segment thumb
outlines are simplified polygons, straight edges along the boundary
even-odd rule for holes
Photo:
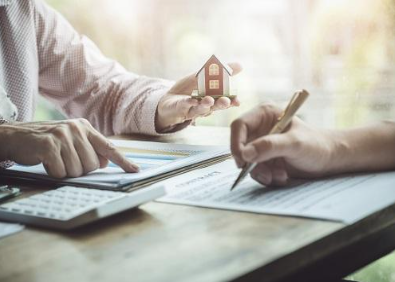
[[[170,94],[187,95],[189,96],[192,92],[193,90],[197,89],[197,80],[194,73],[189,75],[177,81],[169,91]]]
[[[236,62],[231,62],[233,63],[228,63],[228,66],[232,68],[233,71],[232,76],[235,75],[236,75],[242,71],[242,67],[241,64],[240,64]]]
[[[184,115],[189,111],[191,107],[196,106],[200,103],[195,99],[189,96],[185,96],[181,95],[176,97],[174,102],[176,113],[176,114],[180,114]]]
[[[259,138],[253,141],[248,144],[242,149],[241,153],[243,160],[250,163],[263,162],[276,158],[281,157],[285,157],[292,153],[293,150],[292,145],[292,140],[288,134],[275,134],[271,135],[267,135]]]

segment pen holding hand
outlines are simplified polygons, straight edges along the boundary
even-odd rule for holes
[[[257,107],[234,121],[231,127],[231,150],[238,167],[243,168],[248,164],[257,164],[251,172],[251,176],[259,182],[265,185],[271,185],[280,186],[285,185],[290,177],[314,177],[323,175],[332,168],[329,167],[333,162],[333,154],[334,150],[337,145],[331,131],[321,130],[317,130],[309,126],[297,117],[292,117],[295,112],[292,112],[290,121],[280,134],[273,132],[275,126],[279,124],[279,120],[283,115],[283,111],[274,105],[266,104]]]

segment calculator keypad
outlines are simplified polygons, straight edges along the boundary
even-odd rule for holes
[[[38,194],[6,204],[0,205],[0,212],[3,211],[37,217],[57,219],[58,220],[68,220],[108,202],[125,197],[127,193],[100,190],[65,186],[57,189]]]

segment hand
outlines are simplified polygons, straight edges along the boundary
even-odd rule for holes
[[[162,132],[169,128],[189,120],[193,120],[199,117],[204,117],[210,115],[213,111],[226,109],[232,106],[239,106],[240,102],[236,98],[231,100],[226,97],[221,97],[215,101],[212,97],[206,96],[200,101],[191,97],[192,92],[197,89],[197,81],[194,73],[180,80],[170,89],[168,93],[163,96],[159,103],[157,112],[156,127],[158,132]],[[233,70],[233,75],[235,75],[241,71],[241,66],[236,63],[230,63],[229,65]]]
[[[137,172],[139,167],[131,163],[103,136],[99,132],[95,130],[87,120],[83,119],[73,119],[64,121],[36,123],[18,123],[0,126],[0,139],[2,143],[0,150],[0,159],[14,161],[19,164],[26,165],[34,165],[42,163],[50,176],[58,178],[69,177],[77,177],[100,168],[106,167],[109,159],[127,172]]]
[[[231,126],[231,150],[238,167],[242,167],[247,163],[259,163],[251,173],[252,178],[265,185],[271,185],[280,186],[285,185],[289,177],[317,177],[330,173],[337,160],[333,153],[338,152],[339,144],[335,141],[342,139],[333,137],[339,133],[335,132],[314,129],[295,116],[286,131],[280,134],[267,135],[276,122],[277,118],[281,115],[282,110],[272,105],[263,105],[256,108],[234,121]]]

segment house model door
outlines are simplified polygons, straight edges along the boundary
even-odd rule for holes
[[[207,62],[205,65],[205,87],[206,95],[213,96],[222,96],[223,94],[223,69],[222,65],[218,59],[214,56],[212,56]]]

